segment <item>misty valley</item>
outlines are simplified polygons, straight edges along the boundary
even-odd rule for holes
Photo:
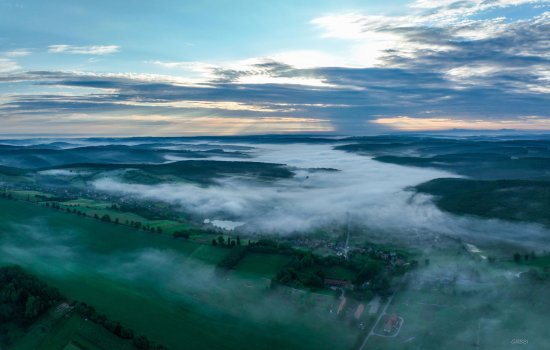
[[[16,350],[201,349],[332,349],[358,350],[423,349],[548,349],[550,261],[550,136],[531,134],[480,136],[431,134],[396,134],[380,136],[344,137],[286,135],[207,137],[62,138],[0,139],[0,349]]]

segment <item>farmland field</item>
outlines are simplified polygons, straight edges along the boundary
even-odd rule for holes
[[[92,350],[114,349],[121,350],[132,350],[134,348],[130,341],[120,339],[107,331],[100,326],[85,320],[77,315],[68,315],[60,318],[53,316],[50,312],[39,320],[23,338],[10,348],[12,350],[27,350],[31,349],[50,350],[79,350],[83,349]]]
[[[239,263],[236,268],[239,273],[249,274],[254,275],[261,275],[269,278],[274,276],[280,268],[289,261],[289,257],[287,256],[275,254],[264,254],[252,253],[246,255]]]
[[[263,138],[184,140],[82,139],[36,145],[31,141],[8,141],[18,145],[1,145],[0,173],[0,350],[167,350],[194,349],[460,350],[545,349],[550,308],[547,295],[550,285],[548,162],[550,142],[536,142],[387,136],[382,138],[295,139]],[[201,150],[204,160],[189,160],[194,150]],[[227,153],[239,151],[245,163]],[[62,305],[65,313],[54,313]]]
[[[410,278],[407,288],[398,292],[386,312],[388,315],[395,314],[404,320],[398,335],[394,337],[370,336],[366,349],[386,349],[395,348],[409,350],[433,350],[444,349],[457,350],[471,348],[512,350],[519,346],[512,341],[519,339],[527,339],[528,343],[521,346],[525,349],[536,350],[544,348],[546,323],[542,320],[550,310],[550,305],[544,296],[549,283],[535,283],[527,278],[519,278],[498,268],[511,268],[507,264],[497,265],[492,268],[465,255],[458,256],[451,263],[448,250],[446,254],[434,255],[430,264],[436,265],[431,274],[438,275],[440,271],[451,270],[459,266],[465,273],[456,280],[439,279],[434,283],[425,280],[420,284],[421,277]],[[382,321],[377,328],[377,333],[384,335]],[[540,311],[540,316],[534,317],[531,313],[534,308]]]
[[[0,261],[4,264],[19,264],[59,289],[67,297],[92,304],[101,313],[173,349],[179,349],[182,343],[189,349],[218,348],[262,349],[275,347],[286,348],[304,348],[304,344],[314,349],[330,349],[349,348],[355,339],[356,331],[330,317],[326,309],[317,309],[316,304],[300,298],[299,305],[265,289],[265,285],[243,288],[250,281],[233,274],[226,280],[215,278],[212,265],[225,256],[226,248],[213,247],[144,232],[62,212],[25,202],[0,199],[0,218],[4,224],[0,230]],[[266,266],[257,271],[264,273],[272,271]],[[264,305],[262,313],[256,307],[259,302]],[[279,264],[283,261],[275,258],[270,263]],[[326,319],[319,319],[318,315],[326,315]],[[304,301],[308,307],[303,309]]]
[[[64,209],[68,209],[80,211],[91,217],[97,216],[101,218],[105,215],[109,216],[111,221],[118,220],[118,223],[127,225],[133,222],[138,222],[143,226],[147,226],[155,229],[160,228],[163,233],[171,234],[176,231],[183,231],[188,229],[190,225],[172,220],[154,219],[149,219],[132,212],[122,211],[111,208],[112,203],[83,199],[78,199],[61,202],[60,207]]]

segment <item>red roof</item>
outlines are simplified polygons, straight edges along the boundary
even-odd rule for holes
[[[387,332],[391,331],[392,329],[398,325],[399,320],[396,314],[392,314],[387,320],[385,324],[384,330]]]
[[[351,281],[347,280],[343,280],[326,278],[325,277],[324,282],[325,284],[335,286],[347,286],[351,284]]]

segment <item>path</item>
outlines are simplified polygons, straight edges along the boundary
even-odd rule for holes
[[[394,297],[400,288],[407,276],[405,275],[393,293],[389,298],[381,312],[379,316],[361,345],[358,350],[363,350],[365,347],[368,340],[371,336],[376,335],[374,331],[378,325],[380,321],[385,314],[391,303]]]

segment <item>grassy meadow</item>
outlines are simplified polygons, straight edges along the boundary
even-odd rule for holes
[[[185,223],[173,220],[159,219],[151,219],[132,212],[123,211],[112,208],[112,203],[86,199],[77,199],[65,201],[60,203],[60,208],[80,211],[91,217],[98,216],[100,218],[107,214],[113,222],[116,218],[120,224],[129,224],[132,222],[139,222],[143,226],[147,226],[155,229],[160,228],[163,233],[171,234],[176,231],[184,231],[188,229],[189,225]]]
[[[411,276],[408,281],[395,296],[386,313],[399,315],[404,321],[398,334],[394,337],[370,336],[365,349],[374,350],[393,349],[414,350],[418,349],[429,350],[447,349],[452,350],[471,349],[518,349],[536,350],[546,348],[546,316],[550,310],[550,304],[545,296],[549,285],[548,281],[533,280],[524,275],[518,276],[517,272],[526,270],[524,265],[512,264],[507,261],[490,263],[475,258],[464,252],[455,252],[451,249],[434,252],[430,256],[430,264]],[[377,326],[377,333],[384,335],[382,323]],[[517,345],[513,340],[527,340],[527,344]]]
[[[0,264],[19,264],[57,288],[67,297],[91,304],[100,312],[141,334],[172,349],[237,349],[269,349],[274,348],[297,349],[346,349],[351,347],[357,336],[356,330],[330,316],[327,309],[334,301],[331,296],[299,293],[300,297],[290,298],[284,292],[270,292],[265,279],[286,261],[277,256],[268,256],[265,260],[255,255],[245,258],[236,272],[219,278],[214,275],[214,264],[220,261],[229,252],[228,248],[215,247],[136,230],[125,226],[115,225],[26,202],[0,199]],[[71,349],[71,339],[78,341],[78,334],[67,330],[67,335],[51,333],[52,349]],[[26,346],[22,343],[15,350],[34,349],[32,345]]]

